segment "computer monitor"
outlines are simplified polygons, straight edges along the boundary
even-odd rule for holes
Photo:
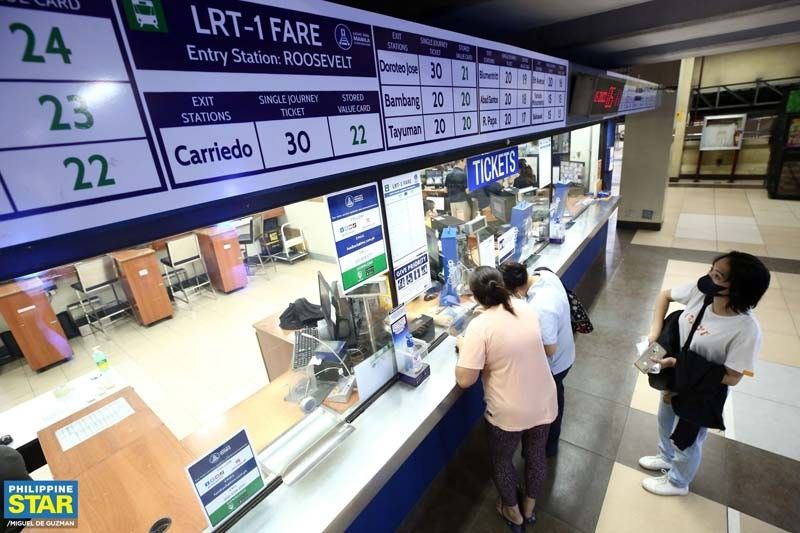
[[[433,169],[428,169],[425,173],[426,181],[429,186],[441,186],[443,183],[443,173],[441,170]]]
[[[338,317],[336,309],[333,304],[334,297],[332,294],[331,288],[320,271],[318,271],[318,281],[320,301],[320,305],[331,336],[336,337],[336,325]]]
[[[435,229],[426,227],[426,231],[427,249],[429,257],[431,275],[434,280],[438,279],[442,269],[442,262],[440,256],[438,240]]]
[[[517,198],[518,202],[526,201],[528,197],[535,195],[536,189],[535,187],[527,187],[518,189]]]
[[[512,210],[517,201],[515,196],[504,196],[490,195],[490,208],[492,213],[495,217],[503,222],[509,222],[512,214]]]

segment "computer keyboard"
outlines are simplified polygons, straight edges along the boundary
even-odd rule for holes
[[[304,336],[303,333],[315,338],[319,338],[318,328],[312,327],[308,327],[301,330],[295,331],[295,340],[292,361],[292,368],[296,370],[307,366],[319,344],[317,340]]]

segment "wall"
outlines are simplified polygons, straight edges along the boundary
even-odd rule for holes
[[[303,230],[309,252],[316,259],[326,260],[336,262],[336,252],[333,237],[331,224],[326,203],[320,197],[285,206],[286,221]]]
[[[675,90],[662,95],[661,104],[656,110],[627,116],[625,120],[625,143],[621,174],[620,204],[618,222],[635,225],[657,223],[663,222],[663,207],[667,183],[667,176],[673,127],[676,98]],[[674,87],[678,82],[680,62],[670,62],[656,65],[645,65],[638,74],[643,78]],[[649,217],[644,211],[653,212]]]
[[[692,80],[696,62],[694,58],[685,58],[681,62],[678,85],[676,96],[675,117],[673,131],[673,141],[671,146],[668,173],[669,177],[678,177],[682,172],[682,161],[683,157],[685,133],[688,120],[688,111],[691,98]]]
[[[737,52],[683,60],[682,70],[678,87],[678,99],[674,126],[675,134],[668,175],[672,177],[694,175],[698,156],[697,142],[685,142],[686,110],[688,106],[688,96],[694,86],[710,87],[720,85],[752,82],[758,79],[768,80],[781,78],[800,77],[800,44],[778,46],[761,48]],[[742,151],[736,169],[736,175],[766,175],[769,157],[769,147],[762,143],[758,146],[752,146]],[[715,152],[705,154],[701,165],[700,174],[724,175],[730,172],[732,161],[732,153]],[[693,64],[690,84],[683,69],[688,69],[690,60]]]
[[[736,166],[735,176],[761,176],[766,175],[770,158],[770,147],[767,141],[763,139],[746,139],[743,143]],[[700,175],[726,176],[731,173],[735,151],[708,151],[704,153],[700,169]],[[681,174],[686,175],[694,175],[697,168],[699,141],[693,140],[685,143],[682,155],[681,166]]]
[[[582,161],[585,166],[585,174],[589,188],[594,193],[594,182],[598,179],[597,168],[597,163],[599,147],[600,125],[596,125],[575,130],[570,132],[570,161]]]
[[[702,62],[699,57],[695,63],[693,82],[693,86],[697,86],[700,79],[700,65],[703,64],[702,83],[703,87],[737,83],[745,83],[760,79],[772,79],[790,77],[800,77],[800,44],[793,44],[748,50],[734,53],[706,56]]]

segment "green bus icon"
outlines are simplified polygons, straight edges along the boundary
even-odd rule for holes
[[[128,25],[131,30],[166,33],[167,27],[161,0],[123,0],[124,8]]]

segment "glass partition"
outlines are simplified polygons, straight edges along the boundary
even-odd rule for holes
[[[383,322],[393,303],[386,273],[349,291],[344,290],[328,208],[321,197],[305,201],[105,254],[0,284],[3,319],[0,323],[0,426],[15,437],[15,447],[36,441],[36,433],[94,402],[131,387],[193,458],[202,456],[244,426],[256,452],[260,453],[315,410],[331,411],[341,420],[373,395],[378,378],[363,370],[372,358],[391,352],[391,336]],[[35,476],[61,478],[61,469],[40,469]],[[36,330],[36,335],[20,336],[21,327]],[[9,305],[24,312],[6,312]],[[368,385],[360,387],[359,374]]]

